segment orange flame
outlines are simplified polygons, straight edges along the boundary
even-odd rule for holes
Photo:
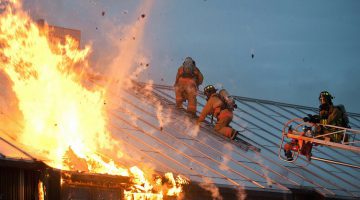
[[[174,177],[172,173],[166,173],[165,176],[168,179],[172,186],[168,191],[167,194],[169,196],[178,196],[182,191],[182,187],[179,186],[182,185],[188,184],[188,180],[180,175],[176,177],[176,180]]]
[[[99,152],[112,151],[120,145],[113,139],[106,128],[107,120],[104,105],[106,93],[106,88],[85,86],[84,79],[88,78],[88,69],[87,57],[90,51],[90,47],[79,50],[77,41],[67,36],[64,44],[51,40],[46,29],[41,30],[22,9],[21,1],[13,0],[8,0],[3,12],[0,11],[0,69],[8,76],[12,83],[12,89],[17,97],[19,110],[21,111],[23,119],[16,119],[23,122],[22,133],[16,137],[20,142],[30,148],[31,152],[43,158],[46,163],[53,167],[68,170],[77,170],[126,176],[132,176],[135,184],[133,191],[126,191],[125,195],[130,199],[163,199],[163,191],[154,192],[154,187],[145,177],[143,171],[136,167],[128,169],[119,167],[111,158],[106,158]],[[181,191],[181,185],[187,182],[182,179],[174,179],[170,172],[166,176],[171,182],[172,187],[166,195],[178,195]],[[122,152],[118,151],[114,159],[118,159],[122,156]]]
[[[42,181],[39,181],[38,186],[38,195],[39,193],[38,198],[40,200],[44,200],[44,189]]]
[[[69,147],[81,158],[103,162],[93,154],[99,148],[111,147],[115,144],[110,139],[110,135],[106,129],[106,119],[103,112],[104,89],[99,88],[93,91],[84,88],[78,81],[82,78],[74,71],[69,70],[78,65],[87,66],[85,59],[90,49],[78,50],[74,48],[74,40],[68,38],[65,45],[57,44],[58,53],[53,53],[46,37],[40,33],[38,28],[25,13],[18,9],[16,4],[12,7],[7,7],[7,13],[1,17],[1,34],[0,39],[2,47],[1,54],[4,58],[1,67],[10,78],[13,84],[12,88],[19,100],[19,107],[24,117],[23,132],[19,140],[31,147],[44,157],[49,158],[49,164],[58,168],[67,169],[63,164],[62,160]],[[114,165],[108,164],[109,174],[113,169]],[[117,172],[118,175],[124,172]],[[96,167],[93,171],[97,172]]]

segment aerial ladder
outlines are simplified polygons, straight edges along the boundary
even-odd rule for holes
[[[302,149],[306,143],[310,143],[314,146],[326,146],[330,148],[335,148],[344,150],[348,151],[352,151],[359,154],[360,152],[360,142],[358,138],[360,133],[360,131],[349,128],[342,127],[330,125],[326,125],[315,123],[305,122],[300,118],[295,118],[285,123],[282,132],[281,144],[280,145],[278,155],[281,160],[291,163],[296,163],[300,155],[302,155]],[[311,156],[311,160],[316,160],[329,163],[341,165],[349,167],[356,168],[360,169],[359,165],[323,158]],[[293,144],[295,144],[291,150],[293,158],[294,159],[290,160],[286,159],[283,155],[285,142],[285,138],[288,138],[292,140]],[[323,134],[314,134],[316,128],[322,128],[330,130]],[[341,140],[339,143],[331,141],[330,142],[330,138],[335,135],[341,136]]]

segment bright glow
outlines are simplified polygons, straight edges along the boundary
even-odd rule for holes
[[[0,16],[0,69],[8,76],[12,83],[12,89],[18,101],[18,107],[22,114],[22,119],[15,119],[22,123],[22,131],[15,137],[30,149],[32,154],[42,158],[50,166],[65,170],[76,170],[97,173],[104,173],[131,177],[134,185],[131,191],[125,191],[126,198],[139,199],[162,199],[165,187],[158,187],[163,182],[154,180],[150,182],[142,170],[137,167],[125,168],[118,165],[114,160],[118,160],[124,154],[118,149],[119,143],[113,139],[106,127],[107,123],[106,111],[104,107],[107,87],[91,86],[85,84],[90,72],[87,60],[91,47],[87,47],[82,50],[78,50],[78,41],[68,36],[64,43],[49,37],[48,27],[39,28],[22,9],[21,1],[10,0]],[[177,195],[181,190],[182,182],[176,181],[171,176],[171,192],[167,195]],[[136,52],[130,52],[133,49],[122,46],[128,52],[122,51],[123,57],[131,57],[125,64],[130,65]],[[110,159],[102,152],[111,152],[114,156]],[[39,181],[39,199],[43,199],[40,195],[40,191],[43,187],[43,183]],[[159,189],[155,190],[153,184]],[[61,179],[61,184],[65,183]]]

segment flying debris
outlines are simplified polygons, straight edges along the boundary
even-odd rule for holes
[[[255,49],[251,49],[250,51],[251,55],[251,58],[254,59],[255,55]]]
[[[146,18],[144,17],[147,15],[143,14],[141,16],[142,18]]]
[[[105,16],[105,11],[102,11],[101,15],[102,13],[102,16]]]

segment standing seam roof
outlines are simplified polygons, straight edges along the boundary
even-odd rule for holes
[[[239,188],[248,191],[290,193],[295,189],[306,190],[313,190],[326,197],[358,199],[360,195],[360,169],[352,168],[313,160],[309,163],[304,158],[300,158],[296,163],[289,163],[279,160],[278,154],[282,130],[284,123],[291,119],[301,117],[318,112],[317,108],[303,106],[237,96],[233,96],[239,106],[234,112],[232,127],[240,131],[240,137],[244,142],[238,143],[225,138],[216,133],[210,124],[210,118],[199,127],[194,124],[195,119],[190,117],[184,112],[175,109],[174,89],[170,86],[134,82],[131,87],[112,94],[115,98],[111,102],[107,102],[110,121],[109,126],[114,137],[120,141],[125,154],[134,158],[126,162],[141,162],[148,163],[158,172],[172,172],[186,176],[193,182],[212,184],[223,187],[225,186]],[[313,154],[322,158],[360,165],[360,157],[358,153],[329,148],[324,146],[318,146],[313,148]],[[347,112],[353,129],[360,129],[360,114]],[[204,95],[200,94],[198,98],[198,111],[200,111],[206,102]],[[34,159],[32,156],[24,154],[20,149],[10,145],[9,148],[21,156]],[[0,142],[8,145],[5,138],[1,138]]]
[[[189,158],[190,163],[185,165],[198,165],[208,170],[202,171],[196,171],[203,177],[212,178],[212,182],[216,184],[224,184],[219,179],[226,179],[229,185],[242,186],[251,188],[281,190],[287,191],[287,188],[299,188],[310,187],[325,196],[356,198],[360,197],[359,174],[359,169],[326,163],[315,160],[309,163],[303,158],[296,164],[283,162],[277,158],[283,124],[293,118],[302,117],[308,113],[317,113],[317,108],[289,104],[237,96],[234,96],[239,108],[235,110],[232,126],[241,132],[243,139],[262,151],[258,152],[250,150],[245,151],[230,141],[219,136],[207,126],[202,126],[196,136],[189,133],[189,125],[194,121],[185,114],[174,109],[174,92],[171,86],[158,85],[154,84],[137,83],[136,90],[127,90],[124,96],[138,98],[146,101],[147,106],[154,107],[140,110],[141,104],[134,107],[154,118],[145,120],[153,128],[155,140],[165,141],[164,135],[169,136],[177,143],[176,149],[184,148],[188,151],[183,151],[176,156]],[[360,161],[358,153],[323,147],[314,147],[313,153],[327,159],[338,160],[359,165]],[[158,129],[156,109],[160,104],[162,108],[161,115],[169,119],[162,131]],[[348,112],[349,117],[353,129],[359,129],[358,121],[359,114]],[[200,94],[198,100],[198,111],[202,109],[207,100]],[[144,97],[143,90],[144,86],[151,87],[148,96]],[[161,150],[168,153],[170,149],[165,148]],[[202,160],[195,156],[200,153]],[[204,172],[215,172],[212,175]],[[129,100],[124,102],[132,104]],[[181,137],[187,138],[185,142]],[[208,166],[203,166],[202,161]],[[200,182],[203,180],[193,179]],[[198,168],[190,168],[193,170]]]

